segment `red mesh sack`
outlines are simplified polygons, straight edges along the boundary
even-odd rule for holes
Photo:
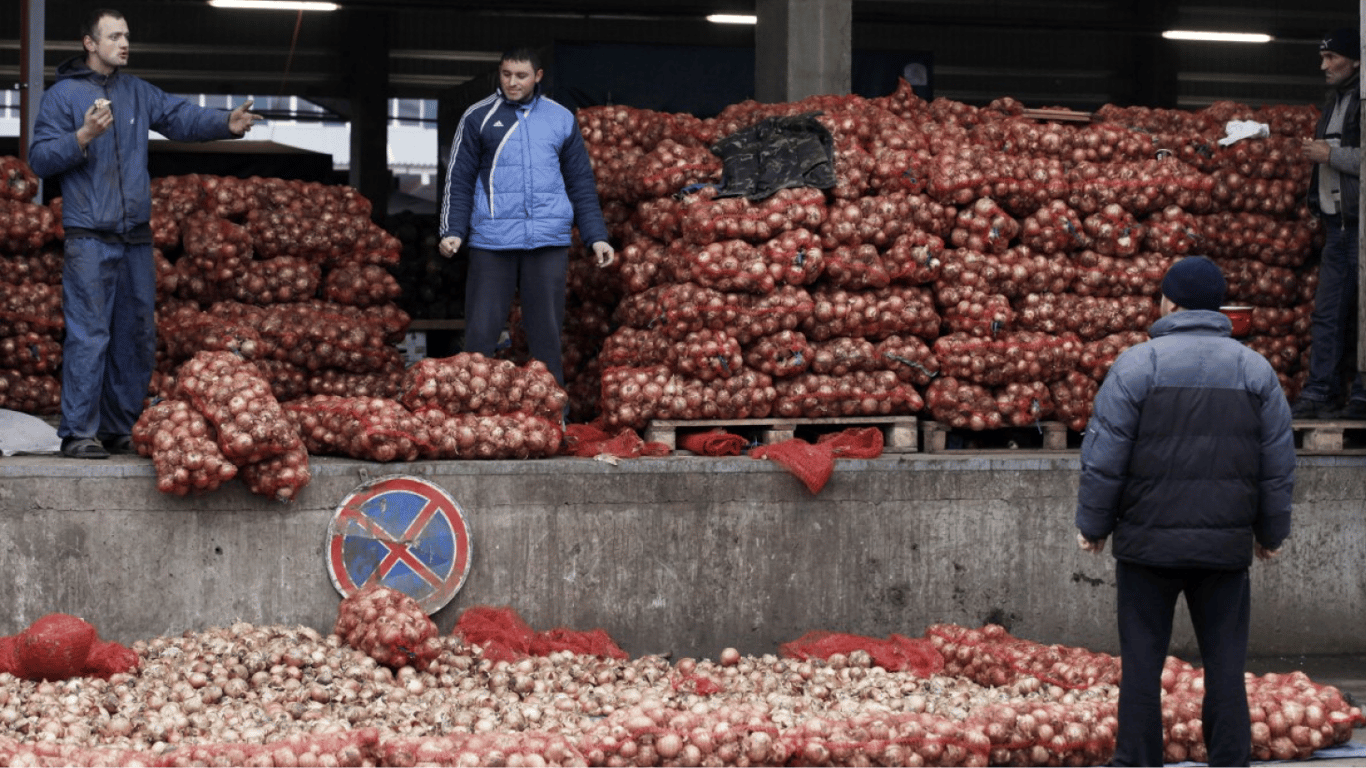
[[[827,446],[831,451],[834,458],[876,458],[882,454],[884,446],[884,439],[881,429],[873,426],[863,428],[851,428],[838,432],[818,436],[817,445]]]
[[[96,641],[85,662],[83,675],[108,679],[114,674],[135,672],[140,664],[140,659],[136,652],[116,642]]]
[[[81,675],[90,652],[97,639],[97,632],[94,626],[77,617],[54,612],[39,619],[18,635],[16,651],[19,676],[31,680],[63,680]]]
[[[829,446],[821,445],[813,445],[799,438],[794,438],[785,441],[752,449],[749,454],[752,458],[773,460],[787,469],[805,484],[813,494],[819,494],[833,472],[833,454]]]
[[[895,633],[884,639],[825,631],[812,631],[796,640],[780,645],[780,653],[785,657],[805,660],[814,658],[828,659],[835,654],[847,655],[858,649],[869,653],[875,664],[890,672],[911,671],[920,677],[929,677],[944,669],[944,658],[931,642],[925,639],[912,639]]]
[[[0,636],[0,674],[8,673],[17,676],[19,671],[16,652],[18,636]]]
[[[511,607],[474,606],[466,610],[459,618],[453,633],[472,645],[483,646],[483,657],[496,661],[502,660],[511,661],[531,654],[535,633]]]
[[[604,630],[598,629],[587,631],[580,631],[559,627],[536,634],[532,641],[531,651],[533,655],[545,656],[558,651],[569,651],[575,654],[603,657],[624,660],[629,659],[629,654],[620,648]]]
[[[579,457],[595,457],[603,454],[623,458],[635,458],[643,456],[659,457],[668,455],[672,452],[667,445],[657,442],[646,443],[636,432],[629,428],[622,428],[614,436],[606,432],[596,423],[591,424],[571,424],[566,427],[564,440],[568,455]]]
[[[369,655],[378,662],[394,669],[407,665],[423,670],[441,651],[438,629],[414,598],[396,590],[371,583],[345,599],[339,604],[338,615],[333,631],[349,645]]]
[[[678,447],[698,455],[711,456],[740,456],[748,442],[743,436],[727,433],[722,428],[706,432],[685,434],[678,439]]]

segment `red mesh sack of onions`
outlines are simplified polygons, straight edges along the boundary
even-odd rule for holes
[[[1289,220],[1256,213],[1224,211],[1198,217],[1204,253],[1212,258],[1252,258],[1267,264],[1285,267],[1300,267],[1314,252],[1314,242],[1320,230],[1315,221]]]
[[[701,313],[701,319],[705,327],[714,330],[723,330],[744,345],[758,338],[771,335],[783,330],[795,330],[810,317],[815,305],[811,296],[804,288],[790,285],[781,285],[773,292],[763,296],[738,293],[723,294],[726,304],[724,308],[709,308]]]
[[[1249,178],[1233,169],[1217,169],[1210,174],[1214,184],[1211,194],[1214,210],[1244,211],[1281,217],[1293,213],[1302,202],[1304,184],[1301,180]]]
[[[1005,332],[989,339],[959,332],[938,338],[933,345],[933,354],[938,361],[941,374],[988,386],[998,386],[1012,382],[1056,381],[1076,368],[1081,358],[1084,343],[1074,334],[1065,332],[1056,336],[1035,332]]]
[[[396,365],[387,370],[371,373],[356,373],[331,369],[320,370],[307,375],[304,382],[306,394],[364,397],[376,397],[396,400],[401,392],[405,370],[401,360],[395,360]]]
[[[312,392],[309,387],[310,378],[307,371],[290,363],[271,359],[253,361],[269,383],[273,394],[279,402],[283,403],[313,394],[341,394],[333,392]]]
[[[685,205],[683,201],[670,196],[657,199],[642,200],[636,207],[631,220],[632,225],[642,234],[659,242],[671,242],[681,237],[681,219]]]
[[[954,228],[947,239],[951,246],[981,252],[1004,253],[1021,230],[1020,223],[992,199],[984,197],[978,199],[970,206],[959,211]]]
[[[1268,307],[1256,306],[1252,307],[1252,333],[1270,336],[1308,336],[1311,328],[1313,303],[1294,307]]]
[[[808,371],[812,357],[812,348],[804,335],[800,331],[784,330],[776,333],[756,339],[744,347],[744,360],[747,367],[775,378],[795,376]]]
[[[1108,297],[1136,295],[1150,296],[1159,294],[1162,279],[1174,259],[1158,253],[1140,253],[1130,258],[1114,258],[1087,249],[1070,256],[1070,260],[1076,265],[1076,278],[1072,285],[1072,291],[1078,295]]]
[[[708,244],[696,253],[691,264],[691,280],[702,286],[722,291],[737,291],[759,294],[765,294],[774,290],[776,283],[761,250],[743,240],[726,240]]]
[[[691,183],[713,183],[721,181],[723,168],[722,160],[704,146],[684,145],[670,138],[664,138],[636,162],[631,190],[635,199],[661,198],[674,193]]]
[[[868,243],[856,246],[840,245],[825,253],[824,281],[830,285],[851,290],[887,287],[891,282],[891,275],[876,247]]]
[[[183,365],[178,372],[176,391],[178,399],[186,399],[209,420],[216,430],[220,448],[228,459],[238,465],[260,462],[302,448],[298,433],[271,392],[270,386],[256,366],[231,352],[201,351]]]
[[[999,271],[996,282],[996,292],[1013,299],[1032,293],[1062,293],[1068,291],[1074,283],[1077,275],[1077,268],[1069,258],[1036,253],[1026,245],[1021,244],[1011,248],[1001,255],[992,257]]]
[[[245,179],[228,176],[200,175],[200,182],[204,190],[204,206],[211,214],[223,218],[240,218],[261,205],[256,194],[256,188],[267,180],[256,177]]]
[[[918,285],[931,283],[940,278],[942,266],[942,255],[945,247],[942,238],[921,230],[915,230],[897,238],[893,244],[882,255],[882,262],[893,282]]]
[[[672,372],[685,377],[697,379],[704,382],[720,378],[727,378],[739,372],[743,366],[742,350],[738,341],[724,332],[706,329],[687,335],[682,341],[674,343],[670,348],[666,362]]]
[[[188,306],[184,306],[173,310],[160,318],[158,324],[158,342],[165,347],[167,355],[174,360],[185,360],[202,351],[222,351],[235,353],[246,359],[255,359],[263,350],[259,333],[250,325],[222,317]]]
[[[17,200],[0,198],[0,251],[15,254],[36,252],[57,237],[58,220],[51,209],[45,206]]]
[[[954,333],[964,333],[981,337],[993,337],[1012,329],[1015,313],[1008,298],[1002,295],[976,291],[969,289],[942,290],[938,296],[941,303],[944,326]]]
[[[779,416],[815,418],[838,416],[871,416],[916,413],[926,405],[920,394],[912,387],[901,382],[893,371],[856,371],[843,376],[832,376],[809,373],[794,378],[779,380],[775,385],[777,396],[772,411]]]
[[[698,200],[686,208],[680,223],[683,239],[703,246],[719,240],[742,239],[755,244],[770,240],[782,233],[797,228],[818,229],[826,215],[824,193],[817,189],[803,187],[782,189],[757,204],[743,198],[723,198],[706,201],[704,194],[699,194]]]
[[[1119,206],[1136,216],[1144,216],[1172,205],[1194,212],[1206,212],[1214,201],[1215,179],[1182,161],[1172,158],[1124,163],[1079,163],[1069,171],[1070,194],[1068,200],[1071,205],[1084,214],[1093,213],[1111,205]]]
[[[1086,234],[1089,248],[1106,255],[1126,257],[1136,254],[1143,243],[1145,229],[1129,212],[1117,204],[1112,203],[1103,207],[1100,211],[1086,216],[1083,220],[1083,230]]]
[[[312,371],[332,368],[359,373],[369,373],[390,369],[402,354],[392,345],[401,339],[411,319],[393,304],[361,308],[314,300],[291,304],[276,304],[260,307],[234,302],[218,303],[209,309],[215,315],[244,322],[258,331],[265,349],[256,356],[283,360]]]
[[[82,619],[67,614],[53,613],[39,618],[17,636],[14,652],[18,676],[24,679],[58,681],[82,675],[87,659],[99,636],[95,627]]]
[[[441,644],[437,627],[413,598],[399,591],[378,585],[368,585],[341,601],[333,631],[348,645],[363,652],[380,663],[393,669],[409,666],[422,671],[440,654]]]
[[[925,193],[940,203],[954,205],[968,205],[989,192],[987,171],[980,166],[976,156],[981,154],[978,147],[959,146],[950,151],[937,154],[930,164]]]
[[[229,220],[203,214],[188,218],[182,222],[182,244],[184,251],[183,258],[213,285],[230,285],[246,272],[246,266],[253,258],[252,238],[246,228]]]
[[[658,285],[642,293],[625,297],[614,310],[613,319],[621,325],[640,329],[651,328],[674,340],[682,339],[689,333],[701,330],[705,327],[726,328],[734,325],[735,308],[728,303],[727,294],[692,283]],[[704,311],[708,317],[704,323]]]
[[[383,462],[396,461],[413,461],[429,449],[430,440],[424,423],[395,400],[375,397],[346,397],[331,395],[315,395],[284,404],[285,412],[297,428],[308,452],[315,455],[341,455],[364,460]]]
[[[796,229],[784,233],[760,246],[764,259],[775,282],[793,285],[809,285],[819,278],[824,268],[824,255],[818,237],[808,229]]]
[[[1152,251],[1171,257],[1178,257],[1190,253],[1200,245],[1200,223],[1196,216],[1175,205],[1169,205],[1144,219],[1144,237],[1142,248],[1147,251]]]
[[[48,374],[27,375],[11,370],[0,369],[0,407],[24,413],[38,415],[55,413],[60,410],[61,382],[59,378]]]
[[[239,475],[252,493],[281,502],[292,502],[311,480],[308,452],[301,442],[298,446],[265,460],[239,465]]]
[[[811,344],[809,371],[814,374],[843,376],[855,371],[869,371],[885,368],[878,356],[874,343],[864,338],[839,337]]]
[[[940,374],[940,364],[929,346],[920,338],[913,336],[892,335],[878,342],[875,347],[875,353],[880,369],[892,370],[902,382],[922,386],[926,385]]]
[[[1062,379],[1049,383],[1049,390],[1053,403],[1054,417],[1074,432],[1083,432],[1092,414],[1092,406],[1099,387],[1098,381],[1077,370],[1072,370]]]
[[[158,477],[157,485],[159,492],[183,496],[193,492],[212,491],[236,476],[239,468],[224,457],[208,420],[184,400],[161,400],[143,410],[131,433],[133,443],[140,454],[151,458]]]
[[[1069,252],[1087,246],[1088,238],[1083,229],[1081,216],[1062,200],[1051,200],[1047,204],[1023,219],[1021,223],[1020,242],[1038,254],[1049,255]]]
[[[651,237],[638,237],[625,243],[617,253],[617,259],[609,269],[614,273],[622,288],[627,293],[638,294],[664,281],[662,266],[666,259],[666,246],[661,242]]]
[[[63,252],[59,246],[53,245],[32,254],[7,255],[0,253],[0,275],[4,276],[3,282],[12,284],[35,283],[43,283],[56,286],[61,284],[64,261]]]
[[[678,385],[667,365],[659,364],[650,366],[606,368],[602,374],[602,412],[607,426],[613,429],[621,427],[640,429],[656,416],[656,412],[668,389],[670,396],[677,394]],[[700,393],[697,401],[700,407]]]
[[[855,246],[865,244],[873,245],[880,249],[886,249],[899,237],[906,232],[910,222],[912,205],[910,197],[904,192],[864,197],[833,205],[828,208],[827,215],[819,230],[822,245],[827,249],[833,249],[841,245]]]
[[[532,359],[524,367],[507,360],[491,359],[477,353],[462,353],[446,358],[425,358],[405,371],[399,401],[414,413],[424,408],[439,408],[451,414],[466,413],[489,415],[522,412],[557,422],[562,419],[568,400],[566,393],[542,362]]]
[[[993,394],[997,402],[997,408],[1007,426],[1021,427],[1035,425],[1039,422],[1050,419],[1054,416],[1054,407],[1048,385],[1042,382],[1012,382],[994,390]]]
[[[1119,354],[1128,348],[1147,341],[1149,337],[1146,331],[1126,331],[1107,335],[1099,339],[1084,342],[1078,364],[1078,370],[1098,382],[1103,380],[1109,369]]]
[[[513,459],[542,458],[558,455],[564,434],[559,422],[521,412],[487,415],[468,413],[450,414],[438,408],[423,408],[414,413],[426,430],[427,447],[422,456],[434,459]]]
[[[799,327],[810,340],[818,342],[841,336],[880,339],[893,335],[913,335],[925,339],[933,339],[939,335],[941,319],[936,309],[933,294],[925,287],[892,285],[886,288],[866,291],[849,291],[828,286],[819,286],[810,293],[812,308]]]
[[[842,201],[855,200],[867,194],[870,177],[876,166],[876,161],[873,155],[864,149],[856,140],[844,137],[836,137],[834,153],[834,165],[837,185],[830,191],[833,198]]]
[[[1336,687],[1316,684],[1301,671],[1249,676],[1247,685],[1252,727],[1252,755],[1254,760],[1307,760],[1319,749],[1352,741],[1353,729],[1366,722],[1359,707],[1350,703]],[[1164,722],[1172,721],[1168,729],[1168,739],[1179,734],[1175,724],[1180,721],[1192,742],[1199,742],[1201,736],[1200,713],[1204,690],[1202,672],[1185,663],[1170,659],[1163,672],[1164,706]]]
[[[51,335],[30,332],[19,335],[0,337],[0,368],[13,370],[25,375],[54,374],[60,366],[62,358],[62,343]]]
[[[726,378],[705,381],[674,375],[666,382],[664,394],[657,407],[656,417],[670,419],[738,419],[761,418],[770,415],[777,393],[772,378],[762,373],[746,369]]]
[[[29,333],[52,335],[60,333],[65,328],[62,307],[62,292],[60,286],[33,282],[26,282],[18,284],[0,283],[5,287],[0,293],[0,336],[17,336]]]
[[[233,283],[222,288],[219,293],[224,299],[253,304],[291,303],[312,299],[322,281],[321,267],[296,257],[281,256],[270,259],[249,261]]]
[[[1306,276],[1288,268],[1269,265],[1255,259],[1235,258],[1216,258],[1216,262],[1227,281],[1226,304],[1245,304],[1284,307],[1305,303],[1304,285],[1307,281],[1317,285],[1316,272],[1312,281],[1304,280]],[[1312,295],[1307,299],[1312,302]]]
[[[952,428],[964,428],[976,431],[1000,429],[1005,423],[996,400],[990,391],[985,387],[960,380],[954,377],[945,376],[936,379],[929,384],[924,395],[926,407],[935,421]]]
[[[30,201],[38,194],[38,178],[24,161],[16,156],[0,156],[0,199],[16,201]]]
[[[1278,373],[1287,374],[1294,372],[1304,367],[1302,357],[1308,346],[1307,341],[1298,336],[1257,336],[1246,339],[1244,343],[1250,348],[1262,355]]]
[[[1069,330],[1088,342],[1114,333],[1147,329],[1158,318],[1157,305],[1151,296],[1127,296],[1108,298],[1070,294],[1052,295],[1030,294],[1016,303],[1015,326],[1021,330],[1032,330],[1054,335]]]
[[[622,326],[605,339],[597,358],[604,367],[613,367],[627,365],[645,366],[667,363],[674,342],[655,331]]]

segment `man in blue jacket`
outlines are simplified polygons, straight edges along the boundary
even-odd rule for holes
[[[573,113],[539,92],[544,71],[534,50],[519,49],[504,54],[499,66],[499,87],[494,94],[470,107],[459,121],[450,156],[442,204],[439,251],[450,258],[468,241],[470,254],[466,293],[464,351],[492,355],[509,316],[514,295],[520,294],[523,324],[531,355],[545,364],[559,383],[564,384],[560,336],[564,318],[568,255],[572,228],[577,225],[581,240],[592,247],[599,267],[611,265],[614,255],[598,199],[592,166]]]
[[[1096,398],[1081,450],[1081,473],[1076,520],[1080,548],[1098,555],[1113,534],[1122,668],[1114,765],[1163,765],[1164,751],[1160,678],[1169,645],[1177,597],[1184,592],[1204,667],[1203,735],[1210,765],[1249,765],[1251,748],[1250,719],[1244,679],[1250,620],[1249,568],[1255,555],[1266,560],[1277,555],[1290,530],[1295,461],[1290,409],[1274,370],[1262,356],[1230,337],[1232,324],[1220,311],[1227,285],[1217,266],[1204,256],[1177,261],[1162,280],[1162,317],[1150,329],[1151,340],[1126,350],[1113,364]]]
[[[91,12],[81,32],[85,53],[58,65],[56,83],[43,96],[29,152],[29,163],[38,176],[60,179],[65,243],[63,282],[64,341],[62,371],[61,418],[58,429],[64,455],[79,458],[107,458],[110,452],[132,452],[130,433],[143,408],[155,362],[155,269],[152,252],[150,182],[147,161],[150,128],[174,140],[195,141],[241,137],[259,116],[249,113],[250,100],[231,112],[197,107],[121,70],[129,60],[129,28],[121,13],[107,8]]]

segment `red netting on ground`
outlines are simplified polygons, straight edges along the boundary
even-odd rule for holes
[[[108,679],[114,674],[131,673],[137,670],[140,664],[140,657],[133,650],[118,643],[97,640],[91,649],[84,665],[83,675]]]
[[[839,432],[822,435],[817,439],[817,445],[824,445],[830,449],[834,458],[862,458],[867,459],[876,458],[883,453],[884,439],[882,431],[877,427],[867,427],[863,428],[850,428]]]
[[[85,668],[85,663],[97,638],[96,628],[78,617],[66,614],[54,613],[40,618],[19,634],[16,648],[19,676],[32,680],[61,680],[81,675]]]
[[[769,459],[781,465],[797,477],[814,494],[818,494],[828,481],[833,471],[834,456],[830,446],[814,445],[800,438],[794,438],[785,441],[752,449],[748,454],[754,459]]]
[[[483,647],[483,657],[496,661],[510,661],[529,656],[546,656],[557,651],[570,651],[576,654],[589,655],[625,660],[630,658],[602,629],[581,631],[560,627],[538,633],[510,606],[474,606],[462,613],[452,633],[470,644]]]
[[[814,658],[828,660],[834,654],[847,655],[857,650],[865,651],[871,656],[874,664],[891,672],[910,671],[921,677],[929,677],[941,671],[945,665],[945,659],[929,640],[921,638],[915,640],[895,633],[884,639],[844,633],[824,631],[814,631],[806,634],[796,640],[780,645],[780,654],[785,657],[806,660]]]
[[[581,457],[595,457],[601,455],[608,455],[621,458],[656,457],[669,455],[671,451],[667,445],[657,442],[646,442],[631,428],[622,428],[614,435],[603,430],[598,422],[590,424],[571,424],[566,426],[564,439],[567,455]]]
[[[0,674],[7,674],[18,676],[18,663],[16,654],[17,636],[0,636]]]
[[[745,438],[739,435],[728,433],[723,429],[718,428],[707,432],[691,433],[680,436],[677,441],[679,448],[699,455],[710,456],[737,456],[741,454],[748,442]]]

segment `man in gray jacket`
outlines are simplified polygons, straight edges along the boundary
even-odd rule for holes
[[[1251,748],[1250,719],[1244,679],[1250,620],[1249,568],[1255,555],[1266,560],[1277,555],[1290,530],[1295,461],[1290,409],[1274,370],[1262,356],[1230,337],[1232,324],[1220,311],[1227,285],[1216,264],[1204,257],[1188,257],[1173,264],[1162,282],[1162,316],[1150,329],[1151,340],[1126,350],[1114,363],[1097,395],[1081,451],[1081,473],[1076,521],[1081,549],[1098,555],[1113,534],[1122,668],[1115,765],[1163,765],[1164,752],[1160,678],[1169,645],[1177,597],[1184,592],[1204,668],[1203,735],[1210,765],[1249,765]]]

